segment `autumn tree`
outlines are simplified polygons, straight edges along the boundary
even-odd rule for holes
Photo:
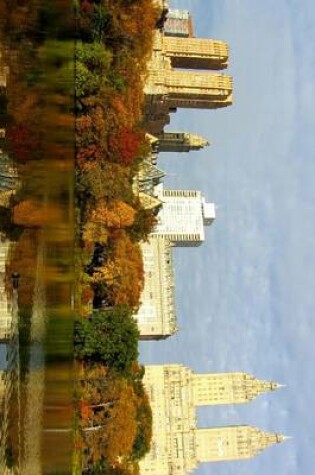
[[[78,174],[78,193],[85,199],[91,199],[96,202],[102,199],[107,201],[120,200],[130,204],[134,199],[131,187],[132,179],[132,175],[130,169],[122,166],[116,163],[104,162],[101,164],[95,163],[91,164]]]
[[[122,231],[112,241],[113,248],[111,251],[111,255],[107,260],[105,264],[94,269],[92,280],[96,293],[100,294],[104,293],[114,305],[126,304],[135,310],[139,305],[140,297],[144,282],[144,277],[142,257],[140,246],[131,240],[126,233]]]
[[[132,225],[134,221],[135,214],[135,210],[131,206],[127,204],[122,201],[111,201],[107,206],[101,203],[92,211],[90,219],[94,222],[98,222],[102,223],[109,228],[119,229],[128,227]]]
[[[116,131],[111,133],[108,140],[108,148],[109,152],[113,159],[120,163],[124,165],[129,165],[133,163],[139,156],[141,140],[142,142],[144,139],[144,134],[139,131],[135,131],[127,128],[121,128]]]

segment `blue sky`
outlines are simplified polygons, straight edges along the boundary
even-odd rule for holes
[[[195,474],[242,475],[272,473],[291,475],[313,475],[315,463],[315,412],[313,408],[315,373],[312,368],[315,357],[315,247],[314,243],[315,227],[315,142],[314,136],[315,74],[315,3],[310,0],[216,0],[173,0],[172,6],[189,10],[193,14],[196,36],[217,38],[228,42],[231,49],[230,66],[226,73],[234,77],[234,105],[226,110],[210,111],[180,111],[173,115],[169,130],[186,130],[204,135],[214,144],[200,153],[162,155],[158,166],[169,173],[167,187],[202,190],[209,201],[217,204],[217,220],[207,231],[206,241],[199,249],[178,248],[175,253],[177,310],[181,332],[167,341],[141,344],[141,360],[146,363],[179,362],[203,372],[236,371],[244,370],[266,379],[273,379],[288,385],[276,393],[265,395],[249,405],[217,408],[206,408],[199,412],[200,426],[235,424],[253,424],[263,429],[292,435],[294,439],[271,449],[251,461],[202,465]]]

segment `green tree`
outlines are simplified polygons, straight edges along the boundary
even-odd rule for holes
[[[111,369],[122,373],[126,375],[130,374],[132,363],[138,358],[138,344],[139,332],[130,310],[127,306],[118,306],[112,309],[101,311],[100,310],[94,311],[89,319],[84,319],[76,322],[75,331],[75,352],[77,357],[83,359],[90,361],[102,362]]]
[[[104,74],[108,73],[111,63],[112,59],[112,55],[110,51],[106,49],[102,44],[94,42],[95,43],[84,43],[79,40],[76,44],[76,59],[86,66],[90,71],[96,74]]]

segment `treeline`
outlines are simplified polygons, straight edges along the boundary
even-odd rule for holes
[[[146,238],[155,222],[151,211],[143,209],[138,197],[133,191],[133,180],[140,164],[150,150],[142,126],[143,89],[147,62],[152,50],[152,35],[159,14],[151,0],[133,1],[85,1],[80,3],[78,27],[79,33],[76,52],[76,157],[78,219],[80,232],[79,241],[82,251],[77,259],[80,267],[78,307],[81,311],[81,320],[76,323],[75,352],[89,381],[81,383],[79,406],[80,413],[77,445],[83,448],[81,462],[87,473],[137,474],[139,469],[137,461],[149,450],[152,427],[151,409],[142,382],[144,371],[137,363],[139,333],[132,315],[139,305],[144,279],[143,267],[139,241]]]

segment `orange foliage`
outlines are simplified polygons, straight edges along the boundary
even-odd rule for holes
[[[89,245],[96,242],[103,244],[106,244],[108,240],[108,230],[107,226],[103,223],[99,222],[95,222],[88,220],[86,224],[84,225],[83,234],[83,240]]]
[[[96,284],[104,282],[109,286],[109,294],[115,305],[124,304],[136,309],[139,305],[140,295],[143,288],[144,280],[143,264],[141,251],[139,245],[131,241],[126,233],[122,232],[115,238],[113,254],[104,266],[99,267],[93,275],[93,282]]]
[[[44,226],[52,223],[61,221],[61,211],[58,207],[51,204],[44,205],[42,202],[38,202],[29,200],[25,200],[20,203],[14,207],[13,212],[13,219],[16,224],[31,228]]]
[[[114,465],[117,463],[117,457],[128,457],[131,455],[134,442],[137,432],[137,414],[138,398],[134,391],[133,387],[125,380],[118,378],[106,378],[106,380],[102,379],[88,379],[82,389],[82,399],[80,405],[80,411],[82,432],[85,445],[89,450],[88,460],[96,463],[103,457],[107,458],[109,464]],[[93,438],[89,435],[93,433]],[[91,430],[92,427],[96,428]]]
[[[100,204],[92,211],[90,219],[93,222],[102,224],[109,228],[114,228],[119,229],[127,227],[132,225],[134,221],[135,215],[135,210],[129,205],[121,201],[113,201],[108,207],[103,203]]]

